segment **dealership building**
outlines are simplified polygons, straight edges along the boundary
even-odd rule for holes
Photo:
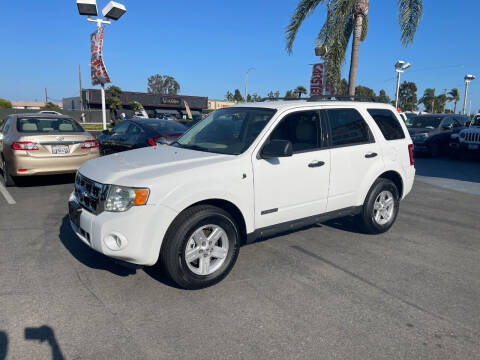
[[[207,97],[179,95],[164,95],[136,92],[129,92],[125,91],[120,95],[120,100],[122,104],[122,111],[128,115],[132,115],[129,104],[134,101],[141,104],[150,116],[173,116],[178,118],[182,118],[187,115],[185,103],[189,106],[193,116],[201,114],[208,111],[209,106]],[[86,110],[101,110],[101,91],[96,89],[82,89],[83,108]],[[80,97],[72,97],[70,98],[63,98],[63,110],[81,110],[81,104]],[[106,97],[109,98],[109,92],[106,90]]]

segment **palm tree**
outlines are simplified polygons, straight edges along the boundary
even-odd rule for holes
[[[328,3],[328,8],[326,20],[318,35],[317,45],[322,47],[326,52],[325,59],[328,64],[327,82],[335,87],[340,79],[341,67],[345,60],[347,47],[350,39],[353,34],[349,79],[349,95],[354,96],[358,69],[360,42],[366,39],[368,28],[368,22],[369,0],[300,0],[286,30],[287,51],[291,53],[295,38],[305,18],[312,14],[316,7],[322,3]],[[405,46],[412,42],[423,13],[423,0],[398,0],[399,10],[399,22],[401,30],[401,41]]]
[[[423,96],[419,99],[418,104],[422,104],[426,107],[427,112],[429,108],[431,108],[431,112],[434,113],[435,103],[435,89],[431,88],[427,88],[424,92]]]
[[[307,90],[304,86],[298,85],[300,86],[297,86],[295,90],[294,89],[294,93],[299,97],[297,98],[301,98],[302,94],[307,94]]]
[[[449,102],[454,101],[454,113],[456,113],[456,109],[457,103],[460,99],[460,92],[458,88],[454,88],[448,92],[448,96],[449,95],[447,99]]]

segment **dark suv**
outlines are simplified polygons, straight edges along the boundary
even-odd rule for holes
[[[453,133],[457,133],[465,128],[470,119],[466,115],[444,114],[423,114],[407,120],[406,124],[414,144],[414,149],[416,153],[423,153],[435,157],[447,153],[449,146],[450,138]]]

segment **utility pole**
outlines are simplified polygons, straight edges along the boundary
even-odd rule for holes
[[[79,85],[80,103],[80,111],[83,112],[84,110],[83,102],[82,89],[81,69],[80,63],[78,68],[79,78]]]
[[[446,98],[447,90],[449,89],[443,89],[445,97],[445,102],[443,108],[443,113],[445,113],[446,109]]]
[[[433,93],[432,104],[432,114],[434,113],[435,99],[435,89],[433,89]]]
[[[45,88],[45,105],[48,101],[48,95],[47,88]]]
[[[464,100],[462,114],[465,115],[466,109],[467,104],[468,92],[469,83],[476,78],[476,77],[470,74],[468,74],[464,77],[465,83],[465,87]]]

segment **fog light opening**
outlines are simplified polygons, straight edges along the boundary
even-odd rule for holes
[[[104,242],[105,244],[110,250],[117,251],[124,249],[127,245],[127,239],[122,235],[118,233],[111,233],[104,238]]]

